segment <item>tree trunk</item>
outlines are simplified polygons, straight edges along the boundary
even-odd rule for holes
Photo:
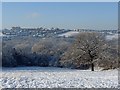
[[[92,62],[91,67],[91,71],[94,71],[94,64]]]
[[[91,71],[94,71],[94,65],[93,60],[94,56],[90,54],[92,53],[90,52],[92,51],[88,50],[88,53],[90,57],[91,63]]]

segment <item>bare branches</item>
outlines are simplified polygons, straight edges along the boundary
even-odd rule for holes
[[[75,42],[70,48],[64,55],[61,60],[62,63],[62,60],[65,64],[65,61],[67,65],[67,63],[71,64],[69,63],[74,64],[74,62],[77,66],[78,69],[78,65],[80,67],[81,65],[90,64],[91,66],[91,70],[94,71],[94,64],[98,62],[105,63],[103,62],[109,59],[110,60],[112,59],[109,51],[111,50],[111,47],[106,41],[102,34],[98,33],[93,33],[89,32],[91,33],[87,32],[88,33],[84,32],[86,33],[80,33],[77,37]]]

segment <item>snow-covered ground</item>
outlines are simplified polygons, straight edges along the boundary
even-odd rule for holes
[[[3,68],[2,72],[1,70],[0,73],[3,75],[1,76],[0,77],[0,81],[1,85],[0,87],[7,88],[93,88],[91,87],[98,88],[114,88],[118,86],[118,70],[99,71],[95,71],[93,72],[89,70],[81,70],[71,69],[67,69],[52,67],[20,67],[16,68]]]
[[[67,37],[74,36],[80,33],[81,32],[75,31],[71,31],[64,33],[57,36],[63,36]]]
[[[0,30],[0,37],[5,36]]]
[[[118,34],[115,34],[111,35],[107,35],[106,38],[107,40],[118,39]]]

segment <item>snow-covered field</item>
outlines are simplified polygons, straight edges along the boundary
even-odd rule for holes
[[[107,40],[118,39],[118,34],[113,34],[115,35],[107,35],[106,38]]]
[[[0,81],[1,85],[0,87],[7,88],[93,88],[91,87],[98,88],[116,88],[118,85],[118,70],[99,71],[90,72],[92,71],[89,70],[85,70],[67,69],[51,67],[19,67],[17,68],[3,68],[2,72],[1,70],[0,73],[3,75],[1,76],[0,77]]]
[[[74,36],[80,33],[81,32],[75,31],[71,31],[64,33],[57,36],[63,36],[67,37]]]

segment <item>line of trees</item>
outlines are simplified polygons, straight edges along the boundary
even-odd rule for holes
[[[27,39],[23,40],[19,40],[3,41],[2,52],[2,66],[8,67],[23,66],[58,66],[60,57],[67,49],[70,45],[71,39],[70,41],[63,38],[47,38],[45,39],[35,40]],[[38,37],[37,39],[39,39]]]
[[[118,45],[116,42],[119,40],[114,40],[115,45],[114,43],[113,45],[113,41],[106,41],[106,40],[103,34],[98,33],[86,32],[82,33],[81,32],[78,36],[71,38],[55,38],[37,39],[39,38],[34,39],[30,37],[26,39],[19,39],[19,38],[8,41],[3,41],[2,46],[2,66],[7,67],[26,66],[52,66],[63,67],[72,68],[83,69],[87,69],[91,68],[91,71],[94,71],[94,67],[101,67],[105,69],[114,69],[118,67]]]

